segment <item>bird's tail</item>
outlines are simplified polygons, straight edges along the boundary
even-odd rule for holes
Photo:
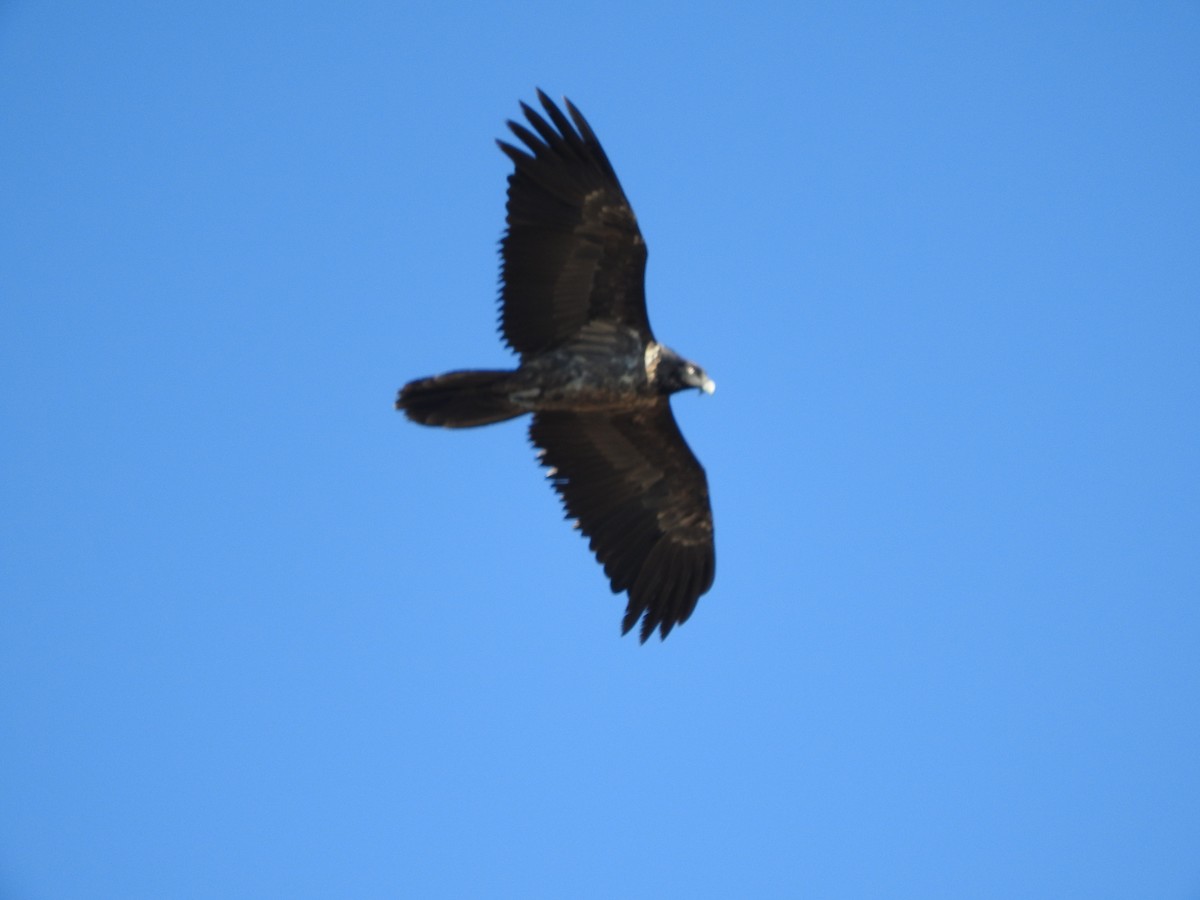
[[[425,425],[458,428],[481,426],[509,419],[528,411],[514,405],[507,395],[506,384],[511,372],[503,370],[454,371],[452,372],[411,382],[400,390],[395,407],[403,411],[410,420]]]

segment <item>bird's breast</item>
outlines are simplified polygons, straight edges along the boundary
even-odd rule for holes
[[[594,341],[584,341],[568,344],[526,360],[516,374],[510,397],[514,402],[531,410],[563,410],[572,411],[632,409],[653,403],[656,398],[647,378],[644,344],[624,340],[601,345]]]

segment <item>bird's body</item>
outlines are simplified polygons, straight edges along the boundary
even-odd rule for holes
[[[654,339],[646,313],[644,294],[645,245],[626,197],[596,137],[576,108],[566,103],[574,124],[541,92],[538,96],[553,125],[522,104],[534,133],[516,122],[508,125],[530,152],[499,143],[516,167],[509,180],[508,227],[503,243],[501,332],[522,361],[516,370],[467,370],[412,381],[402,389],[395,405],[416,423],[454,428],[473,427],[533,413],[530,434],[570,516],[578,522],[609,577],[614,592],[629,591],[624,632],[642,617],[642,641],[657,627],[663,636],[690,616],[698,598],[711,586],[715,570],[712,519],[705,474],[679,432],[670,409],[668,395],[689,387],[711,393],[714,385],[703,371]]]
[[[529,411],[582,410],[594,411],[619,410],[655,404],[661,400],[660,386],[657,382],[657,370],[665,348],[630,329],[596,321],[585,327],[576,339],[525,361],[514,374],[512,400]]]

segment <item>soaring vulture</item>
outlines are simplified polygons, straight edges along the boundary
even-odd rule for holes
[[[455,428],[483,426],[532,412],[529,434],[569,517],[586,536],[615,593],[629,593],[621,633],[625,634],[641,619],[642,643],[658,628],[662,638],[691,615],[700,596],[710,589],[715,575],[713,524],[705,472],[683,438],[671,411],[669,395],[690,387],[711,394],[715,385],[702,369],[653,339],[643,293],[647,250],[632,208],[597,137],[578,109],[565,100],[570,119],[541,91],[537,92],[546,116],[521,103],[529,127],[509,120],[508,127],[524,147],[497,142],[515,166],[508,180],[506,231],[501,244],[502,270],[499,328],[505,343],[521,357],[516,370],[456,371],[410,382],[400,392],[395,407],[419,424]]]

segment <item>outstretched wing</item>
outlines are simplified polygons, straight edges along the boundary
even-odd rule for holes
[[[542,450],[541,461],[561,496],[569,518],[575,518],[608,576],[614,593],[628,590],[628,602],[622,632],[626,634],[644,613],[640,635],[643,643],[657,627],[663,637],[692,614],[699,597],[710,589],[715,575],[713,524],[705,474],[679,430],[665,397],[656,406],[622,414],[558,412],[537,412],[529,429],[532,442]]]
[[[497,141],[516,166],[508,180],[507,229],[502,242],[502,285],[500,328],[506,343],[523,356],[539,353],[574,335],[586,323],[599,318],[632,327],[651,337],[645,305],[644,280],[647,251],[632,209],[608,159],[593,131],[578,110],[566,100],[572,123],[541,90],[537,94],[550,122],[523,102],[521,106],[533,131],[511,120],[507,125],[526,148]]]

